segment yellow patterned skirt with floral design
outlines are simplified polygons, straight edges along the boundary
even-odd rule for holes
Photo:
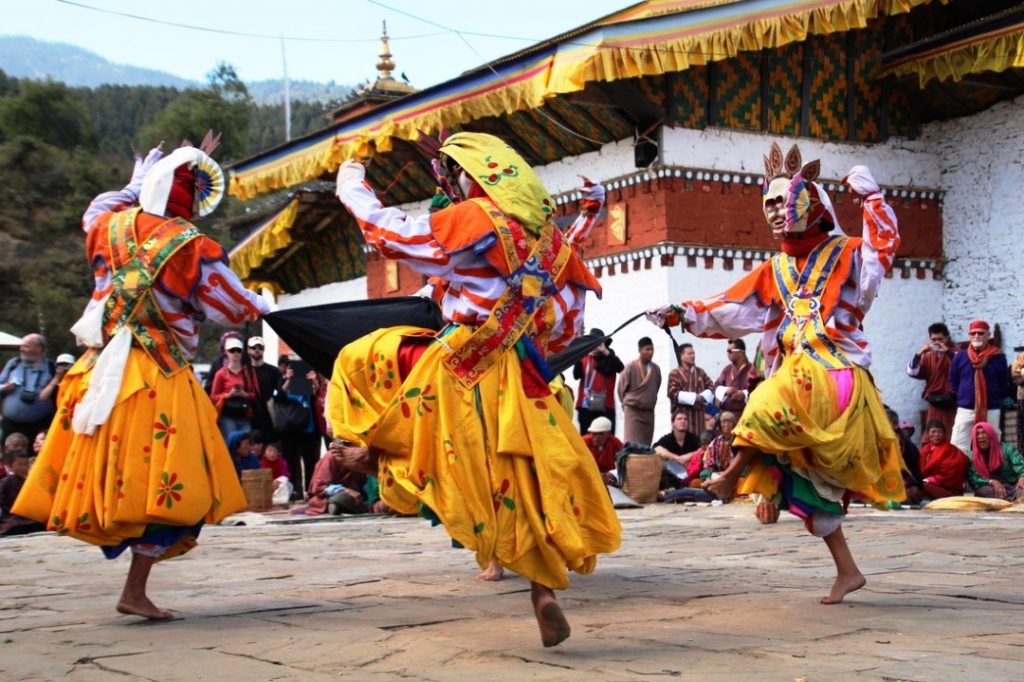
[[[829,370],[803,352],[787,356],[778,370],[751,393],[749,401],[734,431],[736,446],[753,446],[764,453],[787,456],[792,466],[817,470],[844,488],[878,505],[905,499],[902,471],[903,463],[896,434],[885,413],[881,398],[869,373],[861,367],[852,366],[852,384],[845,408],[841,408],[839,389]],[[777,478],[758,458],[740,489],[740,493],[759,493],[770,498],[779,490]]]
[[[71,427],[72,412],[87,390],[94,356],[82,357],[63,379],[58,396],[58,412],[13,509],[14,513],[46,523],[49,529],[92,544],[108,547],[141,538],[149,527],[169,526],[192,527],[204,522],[215,523],[247,506],[235,469],[217,425],[217,412],[190,368],[165,377],[143,350],[133,347],[127,360],[120,393],[108,420],[92,435],[76,434]],[[195,537],[188,533],[162,555],[161,559],[183,554],[195,545]]]
[[[426,349],[403,383],[399,378],[397,352],[404,336],[435,336],[435,332],[409,327],[385,329],[366,336],[343,349],[336,362],[329,392],[330,417],[335,437],[381,449],[380,492],[383,501],[401,513],[414,514],[425,504],[441,521],[452,538],[474,553],[482,569],[495,555],[501,564],[531,580],[559,590],[569,586],[568,570],[583,574],[594,571],[597,554],[617,550],[622,530],[594,460],[556,396],[548,392],[539,397],[528,397],[523,387],[522,362],[515,350],[505,354],[483,377],[475,389],[465,389],[442,363],[447,344],[460,344],[473,330],[461,325]]]

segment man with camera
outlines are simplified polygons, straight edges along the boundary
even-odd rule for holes
[[[951,386],[949,377],[951,364],[957,349],[951,338],[948,327],[941,321],[928,326],[929,338],[913,356],[906,369],[907,375],[925,382],[922,398],[929,404],[925,424],[934,421],[940,421],[944,424],[946,433],[951,433],[956,412],[956,396]]]
[[[36,434],[47,429],[56,411],[55,401],[57,386],[69,367],[58,367],[45,358],[45,338],[39,334],[28,334],[21,341],[19,357],[8,361],[0,374],[0,395],[3,399],[1,428],[4,435],[17,432],[25,434],[30,443]]]
[[[573,366],[573,376],[580,381],[576,399],[576,408],[581,436],[587,434],[594,419],[602,416],[608,418],[612,424],[611,433],[615,432],[616,417],[615,402],[615,390],[617,374],[624,370],[624,365],[611,348],[610,337]],[[593,336],[605,336],[602,330],[594,328],[589,332]]]

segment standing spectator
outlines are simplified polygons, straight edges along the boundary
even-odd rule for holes
[[[1018,451],[1024,452],[1024,352],[1021,352],[1015,359],[1012,364],[1011,371],[1011,378],[1013,383],[1017,385],[1016,393],[1017,403],[1017,447]]]
[[[654,350],[653,341],[648,337],[642,337],[638,343],[639,358],[627,364],[618,379],[617,392],[624,411],[624,441],[637,444],[650,445],[653,439],[654,423],[654,412],[662,380],[660,367],[652,361]]]
[[[951,439],[952,443],[965,452],[971,447],[971,434],[975,423],[986,422],[996,431],[996,441],[1002,439],[999,427],[1000,409],[1005,398],[1010,396],[1009,371],[1005,355],[995,346],[990,343],[990,329],[988,322],[978,319],[969,324],[969,346],[955,354],[950,371],[950,386],[956,394],[957,406]]]
[[[597,417],[591,423],[587,433],[582,439],[593,456],[606,484],[614,483],[616,479],[614,473],[616,469],[616,453],[625,446],[612,432],[612,422],[605,417]]]
[[[998,435],[993,426],[985,422],[978,422],[973,426],[971,447],[972,453],[968,471],[968,480],[977,496],[1015,501],[1024,493],[1024,459],[1012,444],[1000,444]]]
[[[252,422],[254,427],[272,439],[274,430],[272,419],[268,408],[268,404],[281,380],[281,371],[276,367],[265,362],[264,358],[265,344],[263,337],[255,336],[248,339],[247,348],[251,367],[256,379],[257,387],[257,397],[255,402]]]
[[[721,410],[732,412],[737,416],[741,415],[746,404],[749,393],[749,386],[752,372],[757,377],[756,371],[745,354],[746,349],[744,339],[733,339],[728,342],[727,353],[729,364],[724,368],[715,382],[713,390],[716,398],[715,403]]]
[[[950,368],[956,352],[955,344],[952,342],[948,328],[944,323],[939,322],[928,326],[929,340],[914,354],[905,371],[908,375],[925,382],[922,398],[929,404],[925,420],[926,424],[936,420],[944,423],[946,435],[952,433],[957,404],[956,400],[957,396],[950,384]]]
[[[225,439],[232,433],[241,431],[248,432],[251,428],[251,422],[254,412],[253,406],[257,398],[258,389],[256,380],[251,369],[242,364],[243,345],[241,339],[232,337],[226,340],[225,347],[228,363],[216,371],[212,385],[211,398],[219,413],[218,425]]]
[[[697,438],[703,429],[705,405],[713,399],[712,389],[713,384],[706,372],[695,365],[695,351],[692,344],[686,342],[679,347],[679,366],[669,372],[667,392],[673,411],[682,410],[687,413],[687,430]]]
[[[222,334],[219,340],[219,345],[220,353],[211,363],[208,371],[204,379],[204,390],[211,395],[214,377],[217,371],[228,364],[228,355],[225,349],[227,341],[233,338],[242,341],[242,336],[240,332],[232,330]]]
[[[290,363],[284,371],[282,382],[275,396],[279,403],[277,409],[280,417],[284,408],[284,403],[291,403],[291,408],[301,415],[301,419],[297,419],[291,424],[286,424],[281,418],[278,424],[282,455],[288,464],[296,491],[309,491],[315,467],[320,457],[320,436],[313,413],[313,393],[293,387],[293,381],[300,383],[295,377],[295,363]],[[311,370],[304,377],[308,380]]]
[[[312,410],[317,433],[322,437],[325,449],[329,447],[332,436],[331,429],[326,413],[326,403],[329,380],[318,372],[311,370],[306,374],[313,388],[312,401]]]
[[[56,389],[67,368],[59,370],[45,358],[45,338],[39,334],[27,334],[21,341],[19,356],[8,361],[0,373],[0,395],[3,399],[0,429],[4,435],[17,432],[24,434],[31,442],[39,431],[46,430],[56,411]]]
[[[575,364],[573,370],[574,377],[580,381],[576,399],[576,407],[581,435],[588,433],[591,422],[600,415],[610,419],[614,434],[616,421],[615,396],[616,375],[624,369],[624,365],[611,348],[611,339],[608,339]],[[602,330],[594,328],[590,330],[590,335],[600,337],[605,336]]]
[[[944,424],[940,419],[927,423],[924,438],[925,442],[920,452],[921,487],[907,487],[907,497],[910,502],[919,503],[924,499],[932,500],[963,494],[969,461],[967,455],[948,442]]]

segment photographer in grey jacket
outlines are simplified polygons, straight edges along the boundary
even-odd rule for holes
[[[9,360],[0,373],[0,395],[2,399],[2,419],[0,425],[4,435],[17,432],[23,433],[31,443],[37,433],[47,429],[56,411],[57,386],[69,367],[63,364],[59,369],[45,357],[45,338],[39,334],[28,334],[21,341],[19,357]]]

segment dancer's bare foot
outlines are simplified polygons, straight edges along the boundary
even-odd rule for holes
[[[842,603],[845,596],[850,593],[860,589],[866,585],[866,578],[860,572],[850,575],[838,575],[832,587],[830,594],[820,599],[820,603],[824,605],[829,605]]]
[[[123,614],[140,616],[149,620],[160,621],[166,621],[178,619],[172,612],[161,609],[157,607],[146,597],[130,599],[128,597],[122,596],[117,605],[116,610]]]
[[[738,482],[738,477],[734,477],[724,473],[723,475],[715,479],[707,480],[702,483],[702,488],[719,500],[728,501],[734,496]]]
[[[531,596],[541,636],[542,643],[545,648],[555,646],[570,637],[571,628],[558,603],[552,590],[536,583],[532,583],[532,592]]]
[[[486,569],[476,576],[476,580],[485,581],[500,581],[503,577],[504,573],[504,569],[498,562],[496,558],[492,558],[489,563]]]

